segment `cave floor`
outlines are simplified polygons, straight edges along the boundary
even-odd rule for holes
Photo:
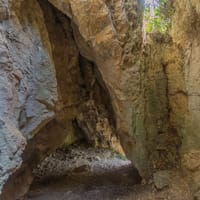
[[[177,183],[178,186],[173,188],[168,188],[162,191],[157,191],[154,186],[150,184],[146,185],[139,184],[140,178],[136,170],[129,161],[109,150],[76,147],[64,152],[59,150],[44,160],[38,168],[34,171],[36,178],[25,200],[190,200],[189,195],[182,184]]]

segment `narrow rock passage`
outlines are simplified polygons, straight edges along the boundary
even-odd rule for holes
[[[133,166],[130,161],[123,156],[116,153],[111,150],[105,149],[98,149],[81,145],[75,145],[65,150],[58,150],[53,154],[47,157],[38,167],[34,172],[35,174],[35,180],[25,200],[167,200],[171,199],[176,200],[189,200],[190,198],[187,189],[183,183],[175,181],[177,185],[171,188],[167,188],[162,191],[157,191],[152,184],[146,185],[139,184],[141,180],[136,169]]]
[[[134,176],[134,172],[130,166],[125,167],[121,167],[120,169],[112,171],[113,170],[107,170],[109,171],[99,174],[91,174],[82,172],[86,174],[80,174],[81,172],[78,172],[74,174],[68,175],[59,179],[46,180],[46,183],[43,185],[38,185],[33,188],[29,195],[28,200],[62,200],[66,199],[77,200],[88,200],[117,199],[121,199],[124,195],[126,196],[131,193],[132,187],[135,183]],[[123,183],[123,181],[127,181],[129,183]]]
[[[95,149],[91,147],[88,148],[84,146],[74,146],[65,150],[58,150],[53,154],[46,158],[38,167],[35,171],[35,180],[27,197],[28,200],[44,200],[79,199],[92,199],[90,200],[99,199],[116,199],[124,195],[127,195],[131,191],[133,186],[141,181],[137,171],[133,166],[130,161],[123,156],[116,153],[110,150],[104,149]]]

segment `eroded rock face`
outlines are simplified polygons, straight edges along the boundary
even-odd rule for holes
[[[0,116],[5,127],[1,128],[2,133],[1,146],[5,147],[3,154],[0,153],[0,164],[5,162],[9,164],[4,166],[4,172],[0,180],[0,188],[4,187],[3,199],[16,199],[24,194],[32,179],[32,169],[48,154],[61,145],[68,145],[84,136],[92,145],[113,146],[120,136],[121,143],[128,157],[134,164],[143,178],[148,178],[155,172],[162,170],[169,170],[183,166],[190,180],[192,172],[196,182],[193,190],[198,194],[199,186],[199,167],[198,163],[200,144],[199,131],[199,65],[199,6],[197,1],[174,1],[175,14],[171,37],[159,34],[153,34],[147,44],[143,47],[142,40],[142,8],[141,1],[133,0],[50,0],[2,1],[0,11]],[[17,143],[17,152],[14,156],[14,162],[7,162],[8,156],[12,150],[6,147],[10,145],[15,147]],[[16,188],[16,182],[23,173],[24,177],[20,185],[22,189]],[[188,163],[193,163],[193,167],[189,166]]]
[[[78,114],[84,113],[84,108],[88,101],[96,102],[91,109],[98,109],[99,111],[93,115],[96,118],[103,113],[102,117],[94,123],[95,129],[89,130],[101,135],[102,137],[105,133],[112,143],[112,136],[116,141],[114,117],[105,109],[111,104],[109,97],[101,92],[107,90],[100,75],[97,76],[93,74],[87,76],[93,81],[85,80],[79,67],[88,69],[85,64],[80,64],[80,59],[79,50],[75,42],[70,21],[67,17],[55,10],[48,2],[29,0],[30,1],[12,2],[3,2],[1,6],[5,6],[6,17],[2,16],[2,36],[1,81],[1,117],[10,121],[15,129],[19,142],[22,140],[24,145],[18,145],[19,149],[15,161],[10,163],[9,166],[5,166],[4,173],[1,180],[1,189],[4,185],[3,199],[16,199],[22,196],[26,191],[32,180],[32,170],[41,159],[64,143],[68,145],[78,138],[76,134],[77,130],[84,127],[78,127]],[[2,146],[8,146],[9,134],[4,133],[5,139],[2,140]],[[90,120],[86,118],[81,121],[87,124],[91,124]],[[29,140],[25,150],[25,140],[19,139],[25,137]],[[2,163],[7,162],[5,157],[2,156]],[[10,140],[12,147],[17,142]],[[11,153],[6,148],[4,153]],[[106,146],[111,146],[107,142]],[[22,152],[23,154],[23,164],[22,161]],[[113,110],[111,105],[110,111]],[[95,108],[98,104],[99,108]],[[8,180],[5,186],[6,179]],[[9,178],[12,173],[13,175]]]
[[[199,58],[200,54],[199,34],[199,27],[200,11],[199,2],[194,0],[190,1],[183,1],[181,4],[179,1],[175,1],[174,5],[176,9],[174,16],[174,22],[172,31],[172,35],[174,39],[174,42],[178,44],[183,50],[183,54],[184,56],[183,60],[184,64],[182,69],[184,74],[185,93],[187,100],[184,107],[186,111],[184,115],[184,125],[181,132],[182,138],[183,138],[182,142],[181,152],[182,164],[194,190],[197,195],[200,188],[200,176],[199,178],[200,170],[199,161],[200,150],[199,119],[200,115],[199,104],[200,100],[199,95],[199,84],[200,62]],[[180,19],[179,16],[183,16]]]
[[[182,66],[181,58],[182,58],[181,50],[171,41],[170,37],[157,33],[151,34],[151,40],[149,40],[145,47],[144,64],[143,62],[145,72],[143,73],[144,103],[144,130],[139,140],[143,143],[143,151],[146,151],[146,157],[140,157],[140,159],[144,159],[142,164],[143,168],[146,167],[145,171],[150,174],[159,170],[163,170],[177,168],[180,166],[180,160],[179,149],[181,145],[181,139],[179,135],[179,131],[182,127],[183,119],[182,120],[184,113],[181,113],[181,107],[186,105],[181,103],[184,101],[184,84],[183,74],[181,70]],[[142,155],[138,152],[137,156]],[[179,105],[180,109],[176,107]]]
[[[14,127],[13,128],[12,122],[4,121],[4,120],[0,118],[0,145],[1,149],[0,154],[1,152],[0,163],[0,190],[2,190],[3,186],[11,174],[16,172],[20,165],[22,161],[22,157],[21,157],[26,144],[26,140],[25,139],[18,130]]]
[[[1,142],[2,152],[0,155],[1,165],[3,165],[3,172],[1,175],[0,187],[2,188],[9,176],[15,172],[20,166],[22,162],[22,154],[25,148],[26,141],[25,138],[31,138],[31,135],[37,132],[39,128],[53,118],[54,112],[50,110],[43,104],[39,101],[43,101],[53,105],[57,99],[57,95],[55,71],[51,57],[50,44],[44,39],[48,37],[47,33],[41,12],[37,3],[30,2],[30,10],[32,8],[39,11],[27,16],[23,8],[24,4],[14,13],[11,7],[13,2],[2,1],[1,4],[1,23],[0,27],[1,31],[0,41],[1,45],[0,52],[1,61],[0,66],[0,116],[4,124],[1,128]],[[36,20],[42,22],[37,26]],[[10,13],[10,18],[7,17]]]
[[[122,129],[128,134],[131,121],[130,119],[131,111],[129,116],[122,115],[124,111],[127,114],[129,100],[131,102],[134,97],[132,96],[133,92],[129,93],[130,84],[135,85],[133,82],[127,83],[129,81],[130,73],[139,75],[139,68],[129,69],[137,60],[132,57],[131,52],[135,50],[137,54],[141,47],[141,35],[133,33],[141,33],[140,26],[140,13],[135,10],[140,8],[137,2],[128,1],[124,4],[120,1],[111,2],[109,1],[103,2],[105,1],[62,1],[58,3],[57,1],[49,1],[62,11],[63,6],[72,8],[68,9],[64,12],[72,18],[75,39],[82,55],[92,61],[95,62],[110,93],[113,106],[116,112],[118,129]],[[136,39],[132,38],[132,36],[138,38]],[[138,87],[134,87],[138,90]],[[139,82],[139,77],[137,81]]]
[[[50,0],[51,3],[67,15],[71,19],[75,40],[82,55],[96,64],[110,95],[111,100],[116,120],[116,128],[117,132],[120,136],[122,145],[124,148],[129,159],[136,161],[139,169],[141,165],[137,162],[133,154],[135,148],[140,149],[144,147],[138,143],[137,148],[133,135],[132,122],[134,116],[138,119],[143,127],[143,108],[142,104],[141,71],[140,62],[142,41],[141,26],[142,22],[141,17],[142,12],[140,3],[136,1],[127,1],[123,2],[118,0],[114,1],[62,1]],[[137,131],[138,135],[141,130],[137,126]],[[143,173],[145,169],[141,169],[141,173]]]

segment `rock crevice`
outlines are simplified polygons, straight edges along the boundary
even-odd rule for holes
[[[189,182],[195,177],[195,183],[191,185],[193,191],[198,194],[200,186],[198,159],[200,150],[199,125],[200,114],[199,103],[199,55],[200,49],[198,32],[200,18],[199,4],[197,0],[187,1],[173,1],[174,13],[172,17],[172,29],[170,34],[152,33],[145,45],[142,41],[142,20],[143,6],[140,0],[48,0],[30,0],[24,1],[0,0],[0,114],[1,128],[0,145],[2,149],[0,153],[0,192],[4,187],[2,196],[3,200],[16,199],[25,194],[32,180],[32,169],[47,155],[62,145],[67,146],[80,139],[84,138],[94,146],[111,147],[123,152],[119,145],[119,139],[128,158],[132,161],[142,177],[146,179],[166,171],[175,169],[184,173]],[[20,183],[16,181],[19,177],[23,180]]]

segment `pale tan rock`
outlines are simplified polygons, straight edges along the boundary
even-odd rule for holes
[[[200,154],[200,137],[199,132],[200,128],[199,123],[200,111],[199,107],[200,103],[199,94],[199,58],[200,54],[199,33],[199,19],[200,17],[199,2],[195,0],[187,1],[174,1],[175,11],[173,17],[172,36],[175,43],[179,45],[182,49],[183,53],[183,65],[182,70],[184,77],[185,93],[183,94],[186,101],[179,101],[179,105],[175,106],[178,113],[182,113],[182,118],[180,114],[180,117],[176,116],[178,119],[183,118],[182,127],[179,134],[180,134],[182,138],[181,155],[182,161],[182,165],[187,176],[190,181],[190,185],[195,193],[199,185],[199,176],[200,172],[198,159]],[[183,114],[182,110],[185,110],[185,114]]]
[[[70,17],[73,23],[73,27],[75,39],[81,54],[95,63],[109,92],[117,123],[117,132],[122,135],[122,141],[123,139],[123,134],[131,134],[132,130],[132,125],[133,112],[140,112],[138,106],[141,99],[141,94],[142,92],[140,86],[141,81],[140,70],[140,61],[137,61],[141,47],[142,36],[140,27],[141,23],[140,19],[141,12],[139,3],[128,1],[123,5],[122,1],[118,0],[111,2],[106,2],[97,0],[79,1],[70,0],[68,1],[55,1],[49,1],[60,10]],[[63,6],[68,7],[70,4],[71,9],[71,13],[69,14],[68,10],[63,10]],[[130,137],[132,145],[134,142],[134,137]],[[126,142],[122,142],[124,145],[126,151]],[[134,57],[132,53],[130,53],[135,50]],[[132,161],[134,156],[129,157]]]

